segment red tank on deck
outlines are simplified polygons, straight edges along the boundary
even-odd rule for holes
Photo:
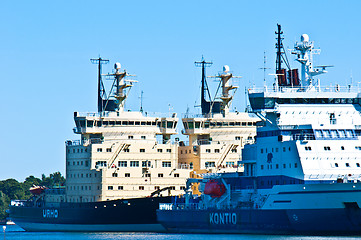
[[[225,193],[226,189],[223,183],[219,182],[216,180],[209,180],[206,184],[204,190],[204,194],[209,195],[213,198],[217,198],[220,197]]]

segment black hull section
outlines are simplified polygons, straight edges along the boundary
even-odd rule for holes
[[[329,209],[275,210],[247,209],[238,209],[236,210],[173,210],[169,211],[161,210],[157,210],[158,220],[167,230],[172,232],[195,233],[239,233],[262,234],[285,234],[318,235],[361,235],[361,214],[360,209],[347,210],[345,209]]]
[[[159,203],[171,202],[171,197],[158,197],[154,198],[141,198],[109,201],[90,203],[63,203],[58,207],[38,207],[10,206],[10,218],[17,224],[26,230],[31,231],[154,231],[160,231],[164,230],[157,221],[156,215],[156,211],[159,207]]]

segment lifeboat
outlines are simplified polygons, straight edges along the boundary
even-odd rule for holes
[[[204,190],[204,194],[209,195],[213,198],[217,198],[220,197],[225,193],[226,189],[223,183],[219,182],[216,180],[209,180],[206,184]]]
[[[45,189],[47,189],[46,187],[42,186],[34,186],[30,188],[29,191],[34,195],[39,195],[43,193]]]

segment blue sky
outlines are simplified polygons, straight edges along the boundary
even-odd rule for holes
[[[3,0],[0,4],[0,77],[1,81],[0,96],[0,137],[0,179],[13,178],[21,180],[30,175],[40,177],[42,173],[48,174],[58,170],[65,174],[65,139],[80,139],[72,133],[74,111],[96,112],[97,67],[88,60],[100,56],[111,60],[111,64],[104,66],[104,72],[110,72],[114,62],[118,61],[129,73],[136,74],[139,82],[132,90],[126,107],[138,111],[140,91],[144,91],[143,109],[150,112],[168,112],[169,104],[180,116],[189,107],[192,112],[197,112],[193,107],[200,99],[200,69],[194,66],[194,61],[200,60],[202,56],[215,64],[207,70],[209,76],[218,73],[226,63],[234,74],[243,76],[233,107],[243,111],[245,104],[244,88],[252,84],[263,85],[263,56],[266,51],[268,72],[273,74],[275,63],[275,33],[277,23],[281,23],[284,33],[284,46],[291,49],[295,41],[299,41],[300,35],[306,32],[322,51],[315,59],[315,64],[334,65],[327,75],[319,76],[324,85],[337,83],[343,85],[348,84],[352,73],[354,83],[361,82],[361,51],[359,46],[361,37],[361,1],[314,1],[310,2],[290,1],[103,1],[14,1]],[[289,56],[293,67],[298,67],[297,63]],[[273,77],[269,76],[266,82],[271,83]]]

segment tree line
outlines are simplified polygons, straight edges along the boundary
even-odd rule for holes
[[[0,220],[5,219],[8,215],[6,211],[9,207],[10,201],[16,199],[21,200],[25,200],[29,199],[32,195],[29,190],[33,185],[38,186],[44,186],[50,188],[57,186],[61,186],[65,184],[65,179],[60,172],[55,172],[48,176],[42,175],[41,179],[36,177],[32,176],[27,177],[24,182],[19,182],[14,179],[8,179],[0,181]]]

